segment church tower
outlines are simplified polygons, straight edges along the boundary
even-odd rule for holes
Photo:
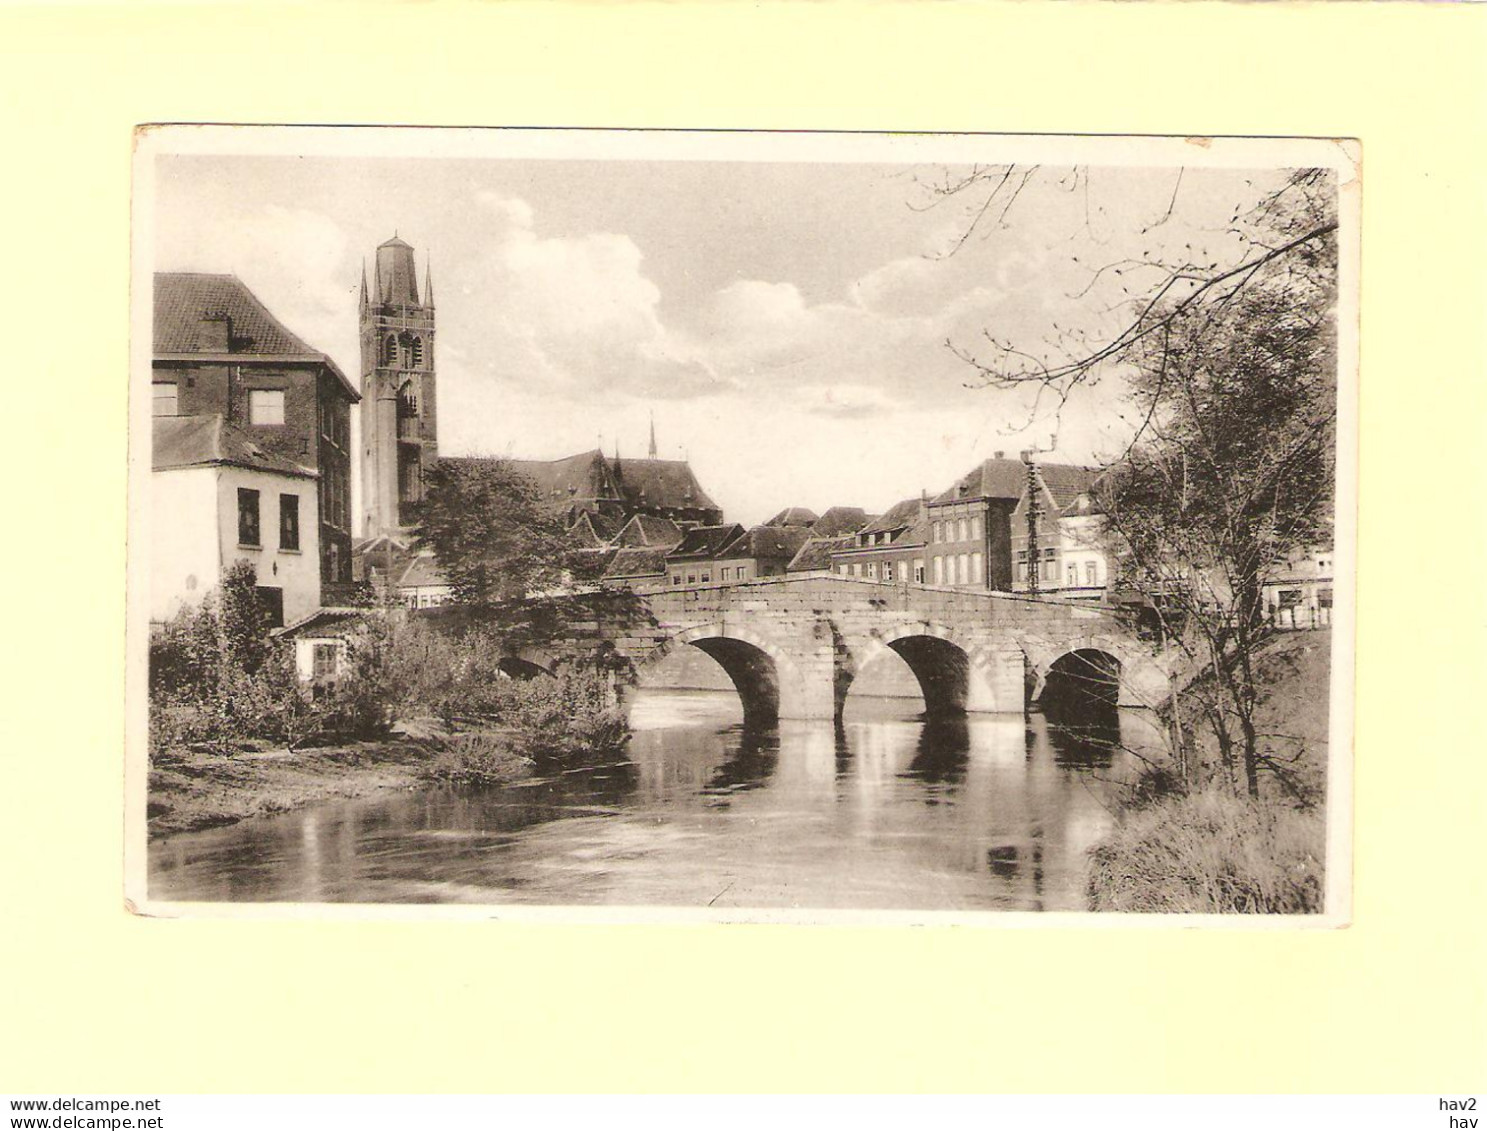
[[[421,299],[417,283],[413,248],[396,236],[377,247],[370,291],[364,264],[360,300],[362,485],[363,538],[406,536],[411,523],[409,507],[422,499],[426,473],[437,459],[437,409],[434,338],[435,315],[431,276],[427,270]]]

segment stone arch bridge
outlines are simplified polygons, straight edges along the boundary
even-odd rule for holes
[[[569,636],[546,649],[528,649],[511,658],[513,670],[550,670],[565,657],[602,647],[610,651],[621,674],[616,690],[623,702],[675,648],[694,647],[712,657],[728,674],[742,699],[746,720],[764,722],[779,718],[837,718],[857,673],[889,650],[904,660],[918,680],[928,716],[965,712],[1021,712],[1029,702],[1071,686],[1125,706],[1153,706],[1165,695],[1169,676],[1162,659],[1111,610],[1062,602],[917,585],[898,585],[818,575],[683,589],[637,590],[624,617],[596,613],[593,620],[569,625]]]

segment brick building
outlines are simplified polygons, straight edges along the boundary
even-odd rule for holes
[[[328,356],[312,348],[283,326],[238,278],[229,274],[159,273],[154,278],[153,411],[157,417],[217,416],[259,448],[319,477],[314,505],[305,507],[299,522],[315,526],[319,577],[325,585],[351,581],[350,412],[360,395]]]

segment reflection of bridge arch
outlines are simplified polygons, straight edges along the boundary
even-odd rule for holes
[[[772,726],[782,717],[801,717],[806,714],[799,702],[803,683],[797,666],[784,649],[761,634],[737,626],[714,623],[689,628],[664,641],[636,670],[634,684],[642,688],[658,663],[680,645],[695,647],[719,664],[732,682],[740,698],[746,726]]]
[[[837,709],[840,714],[853,677],[869,664],[891,652],[904,661],[918,681],[927,718],[940,718],[976,711],[992,711],[997,709],[986,672],[987,659],[977,649],[966,645],[947,626],[923,620],[873,633],[855,656],[847,679],[838,682]]]

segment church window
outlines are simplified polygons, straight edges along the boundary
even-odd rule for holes
[[[389,334],[383,341],[381,350],[380,363],[384,366],[390,366],[394,364],[397,356],[397,341],[394,335]]]
[[[178,385],[173,382],[158,382],[153,384],[153,416],[178,416]]]
[[[410,361],[411,367],[419,369],[423,368],[424,360],[424,347],[421,337],[415,336],[411,338],[410,349]]]
[[[398,399],[398,416],[408,418],[419,416],[418,392],[413,382],[409,381],[400,388]]]
[[[238,543],[243,546],[256,547],[260,545],[259,508],[259,491],[253,489],[239,488],[237,492],[238,508]]]
[[[339,546],[333,543],[327,547],[327,565],[328,581],[340,581],[340,559]]]
[[[251,425],[260,426],[276,426],[285,424],[285,394],[283,390],[252,390],[249,394],[249,417]]]

